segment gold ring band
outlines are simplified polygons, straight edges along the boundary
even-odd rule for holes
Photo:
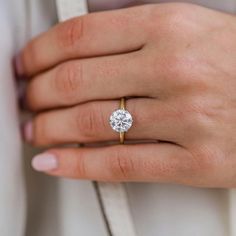
[[[120,109],[126,110],[124,109],[126,108],[125,105],[126,105],[125,102],[125,98],[121,98],[120,103]],[[125,138],[125,132],[120,132],[120,144],[124,144]]]
[[[124,144],[125,140],[125,132],[126,132],[131,128],[133,121],[132,115],[126,110],[126,100],[125,98],[121,98],[120,101],[119,109],[115,110],[111,115],[109,121],[111,127],[114,131],[119,133],[120,139],[120,144]]]

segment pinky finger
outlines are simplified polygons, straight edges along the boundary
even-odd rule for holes
[[[188,151],[181,147],[173,144],[165,143],[159,143],[157,144],[147,144],[125,145],[120,145],[103,147],[83,148],[76,148],[54,149],[48,151],[35,157],[32,162],[34,169],[45,172],[50,175],[81,179],[95,180],[112,182],[117,181],[124,182],[122,181],[157,182],[170,182],[183,183],[187,181],[192,174],[193,164],[194,159]]]

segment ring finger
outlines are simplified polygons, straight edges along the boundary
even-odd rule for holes
[[[114,110],[118,109],[119,101],[97,101],[76,106],[76,107],[52,111],[39,114],[34,120],[25,126],[25,132],[27,141],[31,142],[36,146],[45,146],[62,144],[83,143],[110,141],[118,141],[119,137],[119,134],[113,131],[109,123],[109,118]],[[138,99],[131,99],[127,100],[127,110],[133,115],[133,127],[127,132],[126,137],[127,140],[159,140],[173,142],[177,142],[180,138],[183,129],[183,124],[180,119],[176,119],[178,111],[171,106],[155,99],[147,99],[140,98]]]

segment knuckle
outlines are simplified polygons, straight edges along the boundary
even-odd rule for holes
[[[102,113],[102,109],[100,109],[98,104],[96,102],[96,106],[95,104],[91,104],[88,106],[78,109],[75,121],[76,121],[76,124],[78,132],[81,138],[82,138],[86,141],[87,140],[89,141],[94,140],[99,138],[99,134],[102,133],[102,129],[104,129],[105,123]]]
[[[179,84],[180,82],[179,80],[183,79],[183,76],[184,72],[182,67],[183,65],[183,59],[181,59],[174,53],[171,55],[166,55],[161,59],[158,58],[158,61],[154,61],[155,65],[154,70],[154,76],[157,75],[158,71],[156,70],[160,69],[160,65],[163,71],[163,72],[167,78],[166,84],[167,83],[169,83],[169,86],[174,86],[175,84]],[[158,68],[157,67],[156,65],[158,62],[159,64]]]
[[[56,71],[55,76],[53,82],[53,86],[56,90],[58,92],[68,101],[74,100],[74,98],[78,92],[78,89],[82,87],[83,80],[82,77],[82,68],[81,63],[76,62],[76,63],[70,62],[72,63],[67,63],[60,66],[58,68]]]
[[[127,9],[128,12],[129,10],[128,14],[110,14],[106,16],[108,22],[110,27],[119,28],[127,28],[127,26],[129,26],[133,27],[134,25],[134,24],[143,26],[147,25],[149,12],[151,8],[149,5],[144,5],[141,7],[139,7],[131,9]]]
[[[168,60],[169,65],[167,66],[165,63],[165,69],[168,79],[171,80],[172,84],[174,81],[177,84],[181,83],[181,85],[185,84],[189,84],[191,82],[189,78],[189,75],[192,69],[193,69],[194,59],[194,58],[188,56],[182,53],[180,55],[176,52],[172,52],[172,55],[167,55],[167,58],[162,62],[166,63]]]
[[[108,167],[109,167],[111,171],[111,175],[116,179],[120,180],[130,178],[135,174],[135,167],[133,159],[133,155],[130,153],[128,148],[126,147],[118,147],[112,152],[112,156],[108,156],[107,159],[108,163]]]
[[[123,28],[128,26],[126,25],[130,25],[130,24],[133,20],[134,18],[135,20],[134,15],[134,10],[132,13],[124,15],[123,14],[121,18],[120,15],[113,15],[108,18],[109,22],[110,25],[115,28]]]
[[[194,89],[202,87],[203,88],[204,84],[199,84],[202,82],[198,79],[197,81],[194,65],[197,61],[193,58],[191,58],[183,53],[179,54],[173,49],[171,53],[167,53],[161,56],[162,57],[156,56],[151,58],[145,63],[148,63],[147,67],[149,75],[149,80],[154,83],[158,80],[159,82],[161,76],[166,79],[162,81],[162,86],[157,90],[156,86],[149,89],[155,94],[160,94],[164,96],[169,95],[175,95],[180,92],[184,92],[189,94]],[[165,90],[163,93],[163,86]]]
[[[84,31],[84,17],[82,16],[83,17],[78,17],[68,21],[63,24],[59,25],[56,31],[58,41],[60,46],[61,46],[64,48],[74,48],[75,46],[78,47],[78,41],[83,37]]]
[[[174,3],[176,4],[171,4],[160,6],[154,6],[150,12],[150,18],[152,23],[150,25],[150,33],[154,33],[154,37],[156,34],[160,35],[164,35],[169,38],[175,38],[179,36],[180,37],[184,35],[186,35],[188,29],[191,30],[191,27],[189,27],[192,16],[191,17],[192,14],[190,4],[180,3]],[[158,26],[157,28],[157,24],[158,22]]]
[[[171,66],[174,66],[171,68],[169,68],[169,76],[173,78],[173,76],[176,76],[175,85],[177,87],[179,83],[179,85],[184,92],[195,93],[203,92],[209,89],[208,81],[206,80],[204,76],[200,77],[199,76],[199,72],[201,63],[197,57],[186,55],[183,54],[181,58],[181,55],[177,55],[173,58]]]
[[[182,56],[181,58],[179,55],[173,54],[173,55],[168,57],[169,65],[169,67],[167,67],[167,72],[170,77],[176,76],[174,78],[181,79],[184,74],[185,69],[185,65],[187,58],[186,59]]]
[[[199,78],[197,65],[199,65],[199,59],[192,56],[186,55],[188,53],[182,53],[184,52],[178,53],[173,50],[171,54],[164,55],[162,58],[158,58],[153,61],[155,66],[153,70],[153,77],[158,74],[158,68],[160,73],[160,67],[165,78],[166,76],[165,85],[169,88],[173,89],[177,92],[181,91],[187,93],[192,93],[195,91],[199,91],[204,92],[207,88],[207,82],[203,78]]]
[[[214,118],[213,119],[214,113],[211,108],[207,105],[205,101],[203,103],[202,98],[194,97],[189,97],[188,102],[187,100],[185,104],[183,102],[182,105],[182,112],[184,117],[183,117],[187,123],[191,124],[192,127],[195,127],[196,131],[197,129],[201,130],[208,130],[211,125],[212,127]]]
[[[175,7],[171,8],[169,12],[169,13],[164,20],[164,23],[166,23],[166,26],[169,27],[171,28],[169,29],[176,29],[176,27],[179,27],[184,26],[186,15],[184,9],[182,5],[175,5]],[[174,25],[175,24],[177,25]]]

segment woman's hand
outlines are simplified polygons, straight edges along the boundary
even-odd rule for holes
[[[33,120],[24,127],[27,140],[36,146],[113,141],[119,139],[119,135],[110,128],[109,121],[110,114],[118,108],[120,97],[129,97],[126,108],[133,116],[134,124],[126,136],[126,140],[153,140],[149,143],[77,148],[53,148],[38,156],[33,161],[33,166],[38,170],[53,175],[84,179],[91,179],[109,181],[139,181],[172,182],[196,186],[217,187],[236,187],[236,181],[236,20],[235,16],[225,14],[198,6],[186,4],[160,4],[92,14],[70,20],[57,26],[30,42],[23,51],[18,62],[18,72],[32,78],[28,85],[26,96],[29,108],[38,113]]]

